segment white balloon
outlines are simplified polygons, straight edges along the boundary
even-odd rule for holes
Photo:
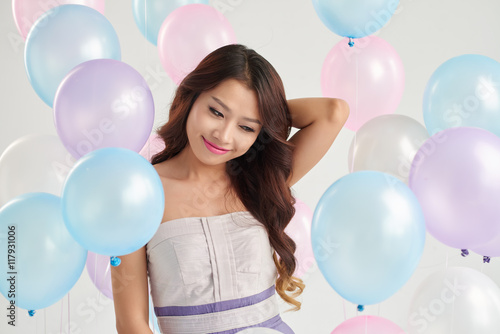
[[[411,302],[408,320],[409,326],[409,334],[438,334],[442,333],[465,334],[498,334],[500,330],[500,289],[492,279],[476,270],[464,267],[453,267],[432,274],[423,281],[416,290]]]
[[[407,116],[395,114],[378,116],[365,123],[357,132],[350,145],[348,161],[350,171],[371,170],[383,172],[390,174],[398,178],[407,184],[412,161],[419,148],[430,137],[425,127],[415,120]]]
[[[65,179],[75,162],[75,160],[62,144],[57,135],[37,134],[23,136],[10,144],[7,148],[0,156],[0,207],[12,199],[22,194],[32,192],[44,192],[60,196]]]

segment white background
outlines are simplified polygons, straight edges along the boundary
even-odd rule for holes
[[[396,113],[411,116],[423,124],[422,99],[424,88],[432,72],[442,63],[452,57],[469,53],[482,54],[500,61],[500,2],[492,0],[473,1],[457,0],[402,0],[394,16],[378,35],[386,40],[397,50],[405,66],[406,84],[402,101]],[[268,59],[280,73],[284,82],[288,98],[311,96],[321,96],[320,79],[321,67],[328,52],[341,38],[328,30],[316,15],[311,1],[286,0],[212,0],[211,4],[225,5],[224,14],[232,24],[239,42],[254,49]],[[34,92],[25,73],[23,56],[24,45],[17,32],[12,15],[11,1],[1,0],[0,63],[1,69],[0,154],[15,140],[25,135],[36,133],[56,135],[51,109]],[[0,296],[0,333],[61,333],[79,333],[115,333],[113,303],[97,292],[85,269],[80,280],[63,300],[29,318],[26,311],[21,310],[17,316],[18,327],[14,330],[7,325],[7,300]],[[152,89],[156,110],[155,128],[166,121],[168,108],[175,86],[161,68],[156,48],[141,35],[133,20],[131,0],[107,0],[105,14],[117,31],[121,44],[122,60],[136,69],[145,77]],[[367,306],[363,314],[373,314],[388,318],[406,330],[409,303],[418,284],[430,273],[447,266],[468,266],[483,272],[500,285],[500,259],[493,259],[491,263],[483,265],[480,257],[474,254],[462,259],[459,250],[448,248],[427,235],[425,251],[418,268],[406,285],[392,297],[377,305]],[[306,289],[301,298],[302,311],[283,313],[282,317],[298,334],[329,333],[345,319],[356,315],[356,306],[344,301],[330,287],[317,268],[313,268],[305,278]],[[347,173],[347,150],[354,135],[353,131],[344,128],[329,151],[316,167],[293,187],[295,196],[304,201],[313,210],[322,194],[333,182]],[[283,311],[288,305],[282,304]]]

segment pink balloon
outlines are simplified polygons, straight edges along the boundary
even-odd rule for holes
[[[398,326],[392,322],[384,318],[376,316],[360,316],[352,318],[345,321],[335,328],[330,334],[405,334],[405,332]]]
[[[139,154],[151,162],[151,158],[156,154],[164,150],[165,146],[165,144],[162,138],[156,134],[152,134],[145,145],[141,150]]]
[[[182,6],[170,13],[164,21],[159,32],[157,44],[161,63],[166,72],[178,86],[183,78],[197,66],[201,60],[211,52],[225,45],[236,43],[236,38],[232,27],[223,14],[211,6],[203,4],[192,4]]]
[[[424,142],[416,154],[410,170],[409,185],[417,197],[422,207],[428,232],[441,242],[449,246],[461,249],[473,249],[490,242],[500,233],[500,138],[487,130],[471,127],[454,127],[437,133]]]
[[[369,120],[377,116],[394,113],[399,104],[403,94],[405,82],[405,77],[403,63],[394,48],[387,42],[381,38],[374,36],[368,36],[363,38],[356,39],[353,47],[348,46],[348,39],[344,38],[331,49],[323,64],[321,78],[322,92],[324,96],[344,99],[350,105],[350,115],[345,126],[351,130],[356,131]]]
[[[88,6],[98,11],[102,14],[104,14],[105,6],[105,0],[58,0],[54,1],[32,0],[12,0],[13,15],[14,17],[15,23],[20,34],[23,38],[25,40],[32,26],[41,15],[50,9],[60,5],[71,4],[76,4]]]
[[[103,294],[110,299],[113,299],[112,289],[112,285],[110,267],[110,257],[88,251],[87,260],[86,265],[87,271],[92,281],[98,290]]]
[[[309,207],[303,202],[297,198],[295,206],[296,212],[289,224],[285,229],[285,233],[289,235],[295,242],[297,248],[294,256],[297,258],[297,266],[293,276],[301,278],[311,267],[315,262],[311,241],[311,226],[313,213]]]

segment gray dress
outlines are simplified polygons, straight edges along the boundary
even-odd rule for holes
[[[179,218],[162,223],[153,237],[146,246],[151,294],[160,331],[170,334],[204,334],[209,333],[232,334],[250,327],[260,327],[271,328],[285,334],[294,334],[292,330],[280,317],[278,306],[278,296],[275,292],[275,281],[278,273],[272,257],[273,251],[265,227],[246,210],[216,216]]]

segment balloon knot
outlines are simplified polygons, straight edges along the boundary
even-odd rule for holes
[[[464,258],[465,257],[468,255],[469,255],[469,251],[466,249],[461,249],[461,254]]]
[[[121,261],[121,259],[117,257],[113,256],[111,256],[110,259],[110,264],[115,267],[120,265]]]
[[[30,317],[33,317],[36,312],[35,310],[29,310],[28,313]]]
[[[358,305],[357,308],[358,311],[361,312],[364,310],[364,306],[362,305]]]
[[[488,256],[483,256],[483,263],[490,263],[490,259],[492,259]]]
[[[354,45],[354,42],[352,38],[350,36],[349,39],[348,45],[351,47],[355,46]]]

